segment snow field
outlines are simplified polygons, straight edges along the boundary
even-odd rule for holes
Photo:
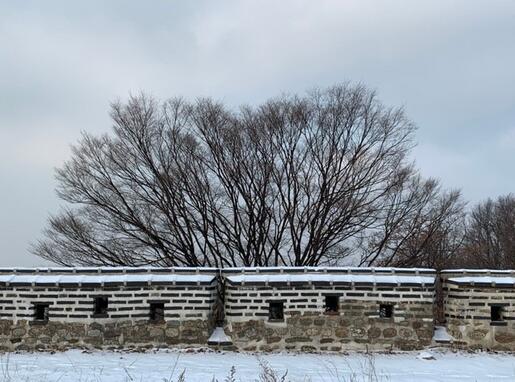
[[[236,369],[235,381],[248,382],[260,381],[261,363],[266,363],[280,376],[288,371],[286,381],[297,382],[359,382],[363,381],[422,382],[515,381],[515,355],[509,354],[452,352],[448,350],[427,350],[423,352],[405,352],[393,354],[375,354],[370,356],[362,353],[338,354],[301,354],[285,353],[256,355],[243,353],[200,351],[160,351],[152,353],[97,352],[85,353],[76,350],[59,353],[22,353],[4,354],[0,356],[0,381],[11,382],[110,382],[140,381],[149,382],[177,381],[184,370],[185,382],[210,382],[215,378],[221,382],[225,380],[232,366]]]

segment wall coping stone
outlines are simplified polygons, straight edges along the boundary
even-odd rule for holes
[[[399,286],[403,285],[412,286],[417,286],[434,285],[435,281],[435,276],[406,275],[386,274],[339,274],[307,273],[301,274],[250,274],[230,275],[225,277],[231,285],[261,285],[265,286],[274,285],[296,285],[300,283],[311,285],[348,285],[352,286],[359,285],[376,285]]]
[[[368,274],[396,274],[429,275],[436,275],[436,270],[428,268],[403,268],[381,267],[298,267],[287,267],[244,267],[224,268],[220,269],[222,274],[232,274],[236,273],[247,274],[264,273],[262,274],[293,273],[327,273]]]
[[[447,283],[461,286],[461,285],[485,287],[515,287],[515,277],[500,277],[484,276],[480,276],[470,277],[452,277],[447,280]]]
[[[102,274],[98,275],[86,274],[21,274],[0,274],[0,286],[83,286],[100,286],[113,285],[120,286],[137,285],[141,286],[148,285],[210,285],[216,280],[216,275],[194,274],[176,274],[172,273],[168,274],[154,273],[130,274]]]

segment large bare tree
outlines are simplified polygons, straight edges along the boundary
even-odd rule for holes
[[[387,107],[379,102],[374,92],[363,87],[346,84],[312,92],[305,96],[284,96],[255,107],[244,107],[235,111],[209,99],[187,102],[181,99],[173,99],[160,104],[145,95],[130,98],[127,103],[113,103],[111,114],[114,126],[111,134],[97,137],[86,134],[73,149],[72,157],[57,173],[58,195],[65,203],[63,210],[50,218],[45,237],[33,247],[36,254],[59,264],[193,266],[208,265],[219,266],[316,265],[322,263],[340,263],[357,249],[348,245],[366,234],[373,233],[377,248],[368,252],[362,264],[375,264],[380,257],[384,263],[392,263],[392,248],[407,248],[408,244],[436,231],[441,218],[457,199],[454,193],[439,195],[433,181],[424,181],[414,176],[406,157],[412,146],[414,127],[401,109]],[[422,199],[423,211],[404,202],[406,198]],[[381,220],[393,231],[379,232]],[[399,225],[403,226],[405,240],[399,237]],[[431,199],[433,208],[426,208],[426,199]],[[382,254],[388,245],[390,260]]]

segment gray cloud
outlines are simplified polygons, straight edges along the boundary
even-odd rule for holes
[[[139,2],[123,1],[101,2],[32,1],[0,3],[0,257],[3,265],[38,265],[44,262],[28,254],[28,243],[38,238],[49,213],[57,211],[59,203],[54,194],[53,169],[69,157],[69,146],[79,138],[81,130],[99,133],[109,130],[108,108],[111,101],[143,90],[161,98],[179,95],[188,97],[211,96],[234,105],[259,102],[282,92],[301,92],[315,86],[324,86],[348,80],[363,82],[377,90],[387,104],[402,105],[419,127],[417,147],[412,154],[425,175],[439,177],[447,187],[462,188],[465,197],[473,201],[514,191],[515,143],[515,3],[511,1],[362,1],[255,1]]]

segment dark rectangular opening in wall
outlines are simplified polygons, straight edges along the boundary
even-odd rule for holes
[[[269,305],[269,320],[283,320],[284,318],[284,306],[283,302],[270,302]]]
[[[328,313],[337,313],[339,309],[339,296],[325,296],[325,312]]]
[[[164,321],[164,303],[151,303],[150,306],[150,320],[156,322]]]
[[[501,306],[497,306],[493,305],[489,308],[491,308],[491,321],[496,322],[503,321],[503,307]]]
[[[45,304],[38,303],[34,304],[34,318],[36,321],[40,321],[44,322],[48,321],[49,317],[49,304]]]
[[[393,305],[389,304],[380,304],[379,311],[379,317],[382,318],[389,318],[393,317]]]
[[[108,307],[108,297],[106,296],[102,296],[98,297],[94,297],[94,315],[101,316],[105,316],[107,315]]]

